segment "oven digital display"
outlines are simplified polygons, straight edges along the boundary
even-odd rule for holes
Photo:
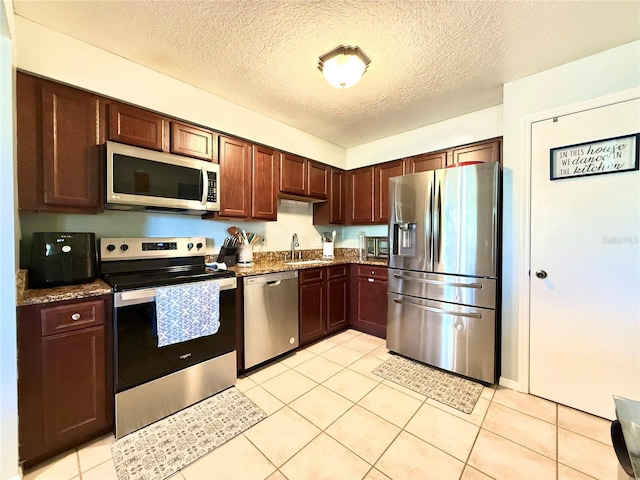
[[[160,251],[173,250],[177,250],[177,242],[142,242],[142,251]]]

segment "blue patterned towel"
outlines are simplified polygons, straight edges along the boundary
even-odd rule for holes
[[[216,333],[220,325],[219,316],[219,284],[215,281],[205,281],[201,282],[156,288],[156,317],[158,340],[158,347],[169,345]]]

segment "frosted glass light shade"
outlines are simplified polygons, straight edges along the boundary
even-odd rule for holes
[[[340,46],[335,49],[319,57],[319,62],[318,67],[321,71],[325,79],[334,87],[345,89],[357,84],[368,67],[370,60],[358,47],[344,46]]]

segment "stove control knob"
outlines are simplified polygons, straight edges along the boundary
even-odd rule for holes
[[[116,249],[115,245],[111,244],[110,244],[106,246],[106,250],[110,252],[112,252]]]
[[[121,250],[123,251],[127,251],[129,247],[127,244],[122,244],[120,247]]]
[[[198,242],[196,246],[198,250],[202,248],[203,246],[204,245],[200,242]]]
[[[192,249],[194,245],[192,244],[194,243],[189,242],[187,245],[187,249],[190,250]]]

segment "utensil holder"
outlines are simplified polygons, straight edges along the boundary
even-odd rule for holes
[[[334,257],[334,243],[332,242],[324,242],[322,246],[323,251],[322,258],[327,259],[333,259]]]
[[[238,266],[247,266],[245,267],[253,266],[253,248],[251,245],[247,245],[243,244],[238,246],[238,253],[237,258],[238,256],[237,262]]]

